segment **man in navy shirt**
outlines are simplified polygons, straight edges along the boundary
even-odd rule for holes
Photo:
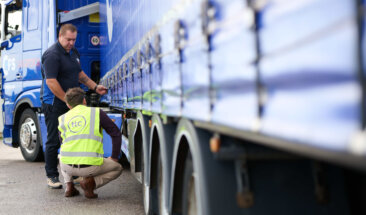
[[[97,92],[98,94],[103,95],[107,93],[107,88],[101,85],[98,85],[92,80],[82,71],[80,63],[80,56],[78,52],[74,47],[77,36],[77,30],[75,26],[71,24],[65,24],[60,27],[58,42],[57,42],[46,50],[42,57],[42,70],[43,80],[41,92],[42,108],[42,112],[44,113],[47,130],[47,137],[45,155],[45,167],[48,187],[55,189],[61,189],[62,185],[59,180],[59,175],[57,167],[58,161],[57,157],[60,144],[58,136],[58,117],[69,110],[65,103],[65,93],[69,88],[78,87],[80,83]]]

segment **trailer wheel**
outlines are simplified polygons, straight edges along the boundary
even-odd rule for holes
[[[148,145],[150,129],[148,125],[148,117],[143,115],[140,111],[137,114],[137,122],[134,134],[134,143],[135,165],[135,172],[141,172],[141,179],[143,195],[143,199],[145,214],[151,214],[152,210],[151,209],[150,184],[150,168],[148,164],[149,162],[149,147]]]
[[[148,215],[152,214],[151,206],[150,189],[150,185],[149,187],[146,181],[145,183],[145,164],[143,156],[141,157],[141,173],[142,185],[143,199],[145,214]],[[142,155],[143,155],[143,153],[142,151]],[[142,150],[143,151],[143,148]]]
[[[197,200],[195,190],[196,188],[193,165],[191,153],[189,151],[185,162],[185,166],[183,180],[183,184],[182,205],[182,209],[183,215],[194,215],[198,214],[197,205]]]
[[[43,153],[41,145],[40,129],[38,120],[34,111],[30,109],[26,109],[21,115],[18,129],[18,132],[21,152],[25,160],[31,162],[39,161],[43,159]]]
[[[151,187],[150,191],[151,205],[153,214],[160,214],[164,211],[163,192],[163,184],[164,182],[162,169],[163,169],[162,165],[162,161],[160,151],[156,154],[157,163],[155,167],[152,167],[154,171],[156,174],[151,175],[155,178],[151,178]]]
[[[173,149],[174,135],[176,131],[176,124],[172,123],[166,124],[164,125],[161,120],[159,115],[153,115],[152,119],[152,123],[150,137],[151,156],[150,163],[150,173],[151,197],[152,209],[154,214],[169,214],[170,195],[170,191],[171,175]]]
[[[158,214],[161,214],[164,210],[163,211],[164,206],[163,195],[163,184],[164,182],[163,177],[163,173],[162,168],[163,170],[162,164],[162,160],[159,152],[158,174],[157,183],[158,198],[159,208]]]
[[[175,142],[173,158],[173,168],[172,191],[170,209],[173,214],[208,214],[212,215],[231,214],[242,214],[241,209],[237,206],[236,201],[237,186],[235,174],[234,162],[230,161],[225,161],[216,159],[209,146],[210,138],[212,134],[205,130],[199,128],[195,128],[192,122],[186,119],[181,119],[178,125],[175,137]]]

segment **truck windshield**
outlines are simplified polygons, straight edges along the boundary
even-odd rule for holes
[[[15,0],[9,4],[6,8],[5,21],[5,38],[8,39],[17,35],[21,34],[21,29],[22,29],[21,25],[22,17],[22,0]]]
[[[22,18],[22,0],[14,0],[7,4],[4,9],[3,5],[4,7],[3,3],[0,12],[0,18],[5,20],[1,20],[1,30],[0,28],[1,34],[1,40],[6,40],[11,38],[17,35],[20,35],[22,27],[21,28]]]

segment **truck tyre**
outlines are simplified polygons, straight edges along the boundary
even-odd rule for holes
[[[153,214],[151,208],[150,188],[150,187],[146,181],[145,183],[146,178],[145,171],[145,163],[142,155],[141,168],[141,175],[142,183],[143,201],[145,213],[147,215],[151,215]],[[143,156],[143,151],[142,154]]]
[[[181,119],[178,125],[176,134],[174,150],[173,165],[172,204],[170,205],[172,213],[193,214],[208,214],[212,215],[227,214],[239,214],[243,211],[236,205],[236,196],[237,186],[234,166],[234,162],[230,161],[223,161],[215,158],[209,147],[210,138],[212,134],[205,130],[195,127],[192,122],[186,119]]]
[[[39,161],[43,159],[43,153],[41,145],[41,139],[40,128],[39,124],[38,119],[34,111],[28,108],[22,114],[20,118],[18,130],[19,140],[21,152],[23,156],[26,161],[31,162]]]
[[[197,205],[196,206],[197,201],[195,191],[196,188],[194,176],[194,171],[193,166],[192,157],[190,152],[189,151],[185,162],[185,166],[183,178],[183,184],[182,205],[182,209],[183,215],[194,215],[198,214]]]
[[[155,184],[151,184],[150,191],[151,207],[153,214],[162,214],[163,208],[164,208],[163,203],[163,185],[164,181],[163,180],[162,163],[160,151],[156,154],[157,164],[154,170],[157,173],[152,176],[155,177],[150,180],[155,182]]]
[[[136,117],[138,122],[134,134],[135,154],[135,158],[136,166],[140,166],[142,184],[143,194],[143,199],[145,214],[151,214],[151,210],[150,187],[150,168],[148,164],[149,162],[149,136],[150,132],[149,123],[149,118],[145,116],[140,112],[138,112]],[[137,160],[139,160],[139,164],[137,164]],[[138,149],[135,147],[139,146]],[[136,155],[139,154],[139,156]]]
[[[154,214],[169,214],[169,197],[170,193],[171,171],[173,149],[174,135],[176,131],[176,124],[174,123],[163,124],[159,115],[153,115],[152,119],[152,123],[150,137],[150,189],[151,207]]]
[[[163,210],[164,212],[163,192],[163,182],[164,184],[163,177],[163,173],[162,160],[159,152],[158,163],[157,180],[157,185],[158,205],[158,209],[157,214],[162,214]]]

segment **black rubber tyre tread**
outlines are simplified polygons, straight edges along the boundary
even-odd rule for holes
[[[188,214],[189,198],[190,182],[194,172],[193,165],[192,157],[190,152],[188,152],[187,157],[185,161],[184,173],[183,182],[182,204],[182,214],[184,215],[188,215],[189,213]],[[198,213],[196,210],[196,214]]]

